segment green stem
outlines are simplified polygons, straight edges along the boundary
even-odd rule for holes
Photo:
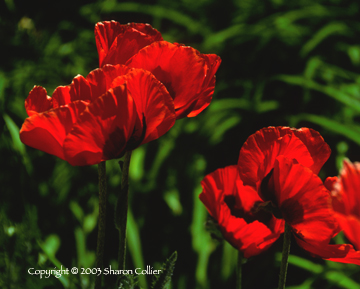
[[[118,197],[115,214],[115,222],[116,226],[119,231],[119,243],[118,264],[119,270],[125,270],[126,245],[126,226],[127,222],[128,202],[129,180],[129,170],[131,154],[131,150],[125,153],[124,160],[121,166],[122,172],[122,178],[121,189]]]
[[[285,287],[287,271],[288,263],[288,258],[290,250],[291,236],[291,226],[286,223],[285,224],[284,238],[283,245],[282,258],[280,270],[279,283],[278,289],[284,289]]]
[[[242,287],[242,271],[243,255],[241,251],[238,251],[238,255],[236,271],[236,289],[241,289]]]
[[[96,268],[100,268],[102,271],[103,267],[104,246],[105,238],[106,216],[106,203],[107,199],[106,178],[106,165],[105,161],[98,164],[98,168],[99,190],[99,208],[98,231],[97,243],[96,258]],[[96,277],[95,284],[95,289],[101,289],[102,275],[100,274]]]

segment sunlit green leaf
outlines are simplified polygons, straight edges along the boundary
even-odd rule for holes
[[[335,34],[340,34],[344,35],[344,34],[348,33],[349,28],[343,23],[341,22],[331,22],[323,27],[313,35],[313,36],[309,41],[304,44],[300,53],[303,57],[307,55],[310,52],[317,46],[325,39],[331,35],[337,33]]]
[[[319,84],[314,81],[306,79],[300,76],[282,75],[275,78],[287,83],[300,86],[318,91],[323,93],[329,96],[342,103],[347,105],[360,112],[360,101],[343,92],[335,87],[327,86]]]
[[[330,271],[325,273],[325,278],[330,281],[331,281],[331,283],[335,284],[341,287],[341,288],[352,289],[360,289],[360,284],[355,282],[343,273],[338,271]]]
[[[310,114],[300,114],[302,115],[294,116],[292,120],[296,123],[301,120],[305,120],[319,125],[330,131],[331,131],[340,135],[342,135],[355,142],[360,145],[360,130],[359,132],[360,127],[357,126],[353,124],[354,125],[346,125],[338,122],[332,119],[327,118],[323,116],[321,116]]]
[[[130,206],[129,208],[127,222],[127,245],[129,249],[133,262],[136,268],[145,268],[144,263],[142,251],[140,235],[138,227],[134,218]],[[145,289],[147,288],[146,278],[146,275],[139,275],[139,285]]]

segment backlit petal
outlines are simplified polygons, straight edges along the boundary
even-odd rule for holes
[[[211,216],[216,220],[225,239],[233,246],[244,253],[245,259],[263,252],[273,243],[275,242],[283,231],[283,221],[270,216],[266,223],[257,220],[252,211],[256,202],[261,202],[261,199],[253,188],[248,186],[243,186],[242,182],[239,177],[237,166],[230,166],[223,169],[219,169],[212,173],[206,176],[202,182],[203,191],[199,197],[206,207]],[[228,197],[233,197],[234,203],[232,208],[229,208]]]
[[[328,241],[332,238],[338,227],[330,208],[330,202],[329,193],[318,176],[313,173],[310,169],[298,164],[293,160],[288,159],[283,156],[279,156],[275,163],[273,175],[274,191],[278,206],[286,222],[292,227],[293,231],[307,241],[310,240],[321,242]]]
[[[360,163],[352,163],[348,160],[344,160],[342,169],[341,169],[339,178],[335,177],[327,178],[326,183],[331,192],[332,203],[332,207],[335,212],[335,216],[340,225],[341,229],[343,230],[345,235],[354,246],[360,251],[360,190],[359,192],[360,184]]]
[[[161,34],[155,29],[148,24],[144,24],[132,23],[123,25],[114,21],[106,21],[95,24],[95,36],[97,48],[99,56],[99,68],[106,64],[124,64],[125,62],[142,48],[154,42],[163,40]]]
[[[303,165],[313,170],[317,173],[330,154],[330,149],[321,136],[317,132],[310,129],[303,128],[299,129],[295,129],[287,127],[268,127],[260,130],[249,137],[242,147],[240,151],[238,162],[241,177],[246,185],[258,187],[260,181],[270,170],[277,155],[283,155],[289,158],[293,158]],[[308,136],[310,140],[305,139]]]
[[[144,139],[140,142],[143,144],[158,138],[168,131],[172,127],[175,122],[175,114],[173,101],[163,84],[156,79],[150,72],[140,69],[134,69],[125,76],[115,79],[112,84],[113,87],[119,85],[126,80],[128,90],[129,90],[136,104],[137,112],[139,119],[145,118],[146,125]],[[135,128],[138,133],[138,136],[132,136],[137,139],[142,133],[141,129]]]
[[[113,88],[90,104],[86,110],[81,115],[71,131],[67,136],[64,145],[65,158],[71,165],[92,165],[110,159],[120,157],[124,152],[126,145],[132,134],[137,119],[136,108],[133,99],[124,85]]]
[[[211,81],[218,65],[214,63],[210,72],[208,65],[208,59],[203,57],[198,51],[190,47],[173,44],[163,41],[159,41],[147,46],[142,49],[125,64],[131,67],[142,68],[151,72],[157,79],[163,83],[174,100],[174,102],[177,119],[184,117],[191,113],[193,107],[200,111],[200,109],[205,107],[210,101],[213,90],[204,84],[213,84]],[[195,105],[199,100],[199,106]],[[207,72],[209,72],[209,76],[207,78]]]
[[[353,247],[349,244],[343,244],[335,245],[318,242],[307,242],[296,236],[295,237],[296,242],[305,250],[315,257],[319,257],[325,259],[336,262],[345,263],[349,263],[353,264],[360,265],[360,251],[355,251]]]
[[[46,91],[43,87],[39,86],[34,86],[34,87],[30,92],[26,100],[25,101],[25,107],[26,111],[29,116],[46,111],[52,108],[52,99],[48,96]]]
[[[29,146],[64,159],[63,144],[67,134],[69,133],[74,123],[75,123],[81,112],[85,111],[86,103],[81,101],[77,101],[67,105],[41,113],[35,114],[26,119],[20,131],[20,138],[23,143]]]

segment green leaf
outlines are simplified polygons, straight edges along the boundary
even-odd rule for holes
[[[116,288],[121,289],[141,289],[140,285],[139,287],[138,275],[133,275],[127,274],[129,275],[122,275],[119,280],[119,286]]]
[[[60,238],[56,235],[49,235],[44,242],[38,241],[38,244],[45,254],[50,261],[59,269],[65,269],[66,267],[62,265],[60,261],[55,257],[55,255],[59,248],[61,243]],[[62,275],[58,280],[63,284],[64,288],[69,288],[70,283],[67,275]]]
[[[193,249],[197,252],[198,256],[198,260],[196,268],[195,276],[198,284],[205,289],[208,281],[207,272],[208,262],[211,254],[215,248],[215,246],[210,236],[206,230],[204,225],[206,221],[208,213],[205,207],[201,202],[198,197],[202,191],[202,187],[200,185],[195,188],[194,193],[194,199],[193,220],[191,225],[192,243]]]
[[[357,283],[341,272],[337,271],[329,271],[331,272],[326,272],[325,277],[327,280],[331,281],[331,283],[335,284],[341,287],[341,288],[352,289],[360,289],[360,284],[358,283]]]
[[[314,263],[306,259],[293,255],[289,255],[289,256],[288,260],[289,264],[296,266],[303,269],[314,273],[315,274],[319,274],[323,272],[324,271],[324,267],[322,265]],[[277,253],[276,256],[276,260],[280,262],[282,257],[281,253]]]
[[[170,8],[159,5],[149,5],[137,3],[130,2],[116,3],[112,3],[111,2],[109,6],[109,1],[104,1],[106,2],[100,3],[87,5],[83,7],[81,13],[85,15],[90,15],[95,11],[100,9],[102,13],[110,13],[123,12],[142,13],[150,15],[154,17],[158,17],[169,20],[172,22],[185,27],[190,33],[197,34],[205,35],[210,33],[209,29],[200,22],[195,20],[181,12],[175,10]]]
[[[294,116],[292,119],[292,124],[294,124],[301,120],[305,120],[314,123],[323,127],[324,128],[337,134],[342,135],[360,145],[360,127],[353,124],[352,125],[348,124],[342,124],[334,120],[321,116],[309,114],[300,114],[302,115]]]
[[[359,66],[360,64],[360,46],[349,46],[347,52],[351,60],[354,65]]]
[[[161,273],[157,275],[154,275],[151,289],[168,289],[171,279],[171,277],[175,268],[175,263],[177,259],[177,252],[175,251],[163,265],[161,271]]]
[[[223,242],[223,251],[221,265],[221,277],[224,281],[228,280],[228,279],[234,271],[236,267],[238,252],[234,247],[227,242]]]
[[[133,262],[137,269],[138,268],[145,268],[144,263],[141,245],[141,242],[140,235],[138,227],[134,218],[130,207],[128,208],[127,231],[127,245],[129,249]],[[140,275],[139,280],[139,282],[142,287],[146,289],[147,288],[146,279],[146,275]]]
[[[174,188],[174,189],[167,191],[164,195],[164,199],[167,204],[172,211],[174,215],[180,215],[182,212],[182,206],[180,202],[179,192],[178,190]]]
[[[76,218],[79,222],[81,224],[83,223],[84,213],[82,209],[77,202],[73,201],[71,201],[69,205],[70,209],[73,213]]]
[[[21,142],[19,134],[20,129],[19,128],[11,118],[6,114],[4,114],[3,117],[7,127],[9,131],[13,142],[13,146],[16,151],[17,151],[22,155],[26,154],[25,153],[25,145]]]
[[[280,75],[274,78],[286,83],[296,85],[303,86],[301,87],[312,89],[323,93],[344,104],[350,107],[359,112],[360,112],[360,101],[338,89],[330,86],[326,86],[319,84],[314,81],[307,79],[301,76]]]
[[[325,39],[331,35],[334,34],[339,34],[343,35],[348,33],[349,28],[344,24],[340,22],[331,22],[323,27],[314,34],[314,35],[309,41],[305,43],[300,52],[301,56],[305,56],[309,53]]]

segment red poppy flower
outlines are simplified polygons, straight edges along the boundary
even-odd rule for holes
[[[249,256],[257,254],[264,250],[276,240],[283,231],[284,221],[289,224],[298,244],[313,255],[334,261],[348,263],[360,264],[360,252],[356,252],[351,245],[329,245],[330,239],[340,230],[331,210],[329,193],[318,176],[313,172],[318,172],[330,153],[330,149],[319,134],[312,130],[304,128],[298,130],[281,127],[270,127],[261,130],[250,136],[240,151],[239,161],[237,167],[229,167],[206,177],[203,182],[203,192],[200,198],[207,207],[209,212],[217,221],[225,238],[234,246]],[[253,234],[256,241],[259,235],[266,235],[266,228],[276,228],[270,231],[277,234],[271,236],[271,242],[262,247],[257,246],[255,251],[247,252],[243,245],[245,240]],[[267,216],[266,221],[272,220],[276,227],[264,222],[255,232],[251,231],[249,235],[239,233],[247,226],[256,224],[263,219],[264,214],[268,214],[272,213],[271,217]],[[235,200],[231,203],[226,201],[228,193]],[[214,178],[221,173],[221,177]],[[273,217],[280,219],[274,221]]]
[[[162,36],[158,31],[147,24],[142,24],[132,23],[124,25],[114,21],[98,22],[95,28],[95,35],[100,67],[106,64],[124,64],[129,67],[142,68],[152,73],[157,79],[163,83],[173,99],[176,113],[176,118],[191,117],[196,116],[210,104],[215,85],[215,74],[221,62],[221,58],[214,54],[202,54],[193,48],[176,43],[172,44],[163,40]]]
[[[159,137],[168,131],[175,122],[175,113],[172,99],[164,85],[149,72],[142,69],[130,68],[123,65],[107,65],[102,68],[94,70],[85,78],[79,75],[67,86],[61,86],[56,89],[50,98],[43,87],[35,86],[25,101],[25,107],[29,117],[25,121],[20,131],[20,137],[22,142],[30,146],[59,157],[74,165],[92,165],[110,159],[121,157],[125,152]]]
[[[270,172],[273,169],[275,161],[278,156],[282,155],[290,159],[295,159],[299,163],[309,168],[316,174],[317,174],[330,155],[331,151],[329,147],[319,133],[313,129],[305,128],[296,129],[287,127],[268,127],[260,130],[249,137],[241,148],[238,161],[240,171],[240,175],[245,185],[250,185],[259,190],[261,182]]]
[[[329,193],[318,176],[313,173],[310,169],[305,167],[293,160],[281,156],[276,159],[273,173],[269,181],[269,185],[268,189],[272,191],[275,197],[272,203],[279,211],[285,222],[289,224],[298,245],[315,257],[318,257],[332,261],[344,263],[351,263],[360,265],[360,251],[355,251],[352,245],[348,244],[335,245],[329,244],[330,240],[339,232],[338,224],[331,209]]]
[[[202,182],[203,191],[199,197],[206,207],[210,215],[216,220],[225,239],[234,247],[244,253],[245,259],[258,254],[270,247],[273,242],[275,242],[283,231],[284,225],[283,220],[276,219],[271,213],[264,210],[258,210],[259,206],[263,202],[255,190],[249,186],[244,186],[239,176],[238,166],[230,166],[225,168],[216,170],[216,171],[206,176]]]
[[[331,177],[326,179],[325,184],[331,192],[332,204],[335,216],[340,225],[341,229],[343,230],[345,235],[358,251],[360,248],[360,190],[359,192],[360,184],[360,163],[351,163],[350,161],[344,160],[342,170],[341,168],[340,177]]]

